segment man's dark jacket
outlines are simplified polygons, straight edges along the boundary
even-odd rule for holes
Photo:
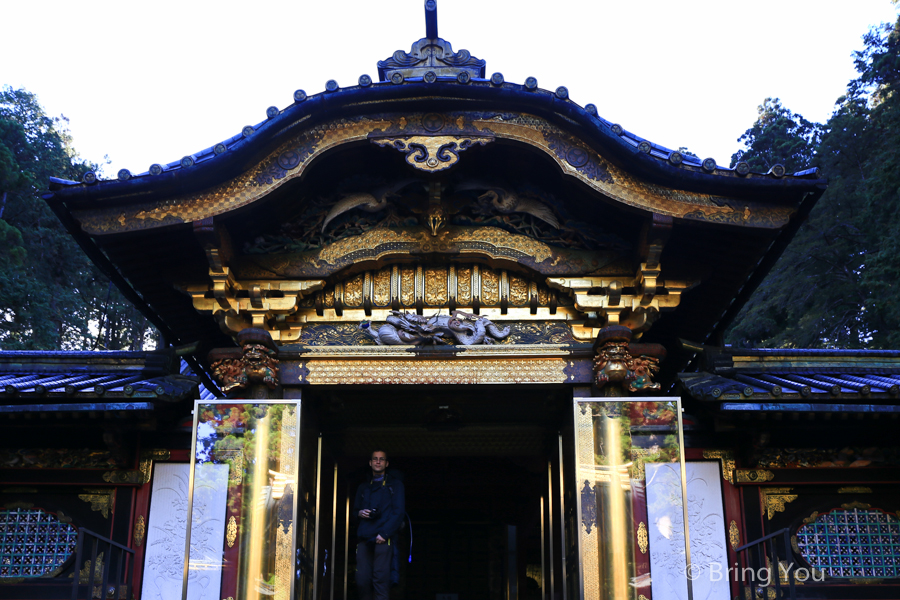
[[[386,473],[383,481],[373,481],[370,477],[368,482],[360,484],[357,490],[354,505],[354,515],[358,515],[360,510],[377,508],[377,516],[372,519],[358,519],[359,523],[357,535],[361,541],[367,541],[374,540],[379,534],[385,541],[394,536],[400,528],[405,512],[405,490],[402,482],[390,473]]]

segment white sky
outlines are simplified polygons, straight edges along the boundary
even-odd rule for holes
[[[142,173],[154,162],[167,163],[217,143],[264,119],[267,106],[287,107],[298,87],[310,94],[321,92],[328,78],[350,87],[364,72],[377,79],[376,63],[425,35],[423,0],[311,0],[239,2],[194,0],[75,2],[68,0],[0,0],[0,83],[35,92],[49,114],[69,116],[75,147],[83,157],[99,163],[106,154],[113,162],[103,170],[110,179],[121,167]],[[577,104],[595,103],[600,115],[647,139],[671,148],[685,146],[702,158],[710,156],[727,165],[741,134],[754,123],[757,107],[766,96],[780,97],[785,106],[811,120],[825,122],[849,80],[855,77],[851,53],[862,48],[861,36],[873,25],[896,20],[896,11],[889,0],[672,1],[652,0],[585,1],[438,0],[439,34],[458,50],[464,48],[487,62],[487,75],[499,70],[509,82],[520,83],[534,75],[543,89],[566,85]]]

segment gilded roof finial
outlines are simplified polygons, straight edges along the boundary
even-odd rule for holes
[[[474,57],[466,50],[454,52],[450,43],[438,37],[437,6],[436,0],[425,0],[426,36],[413,44],[409,53],[399,49],[388,59],[378,62],[379,81],[392,81],[398,84],[410,79],[422,78],[427,82],[432,83],[440,77],[453,77],[459,79],[459,83],[468,83],[472,78],[485,78],[485,61]]]

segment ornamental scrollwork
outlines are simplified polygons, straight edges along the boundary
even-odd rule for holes
[[[740,546],[740,532],[738,527],[736,521],[732,520],[730,523],[728,531],[729,535],[729,541],[731,546],[734,551]]]
[[[637,541],[639,549],[642,554],[646,554],[649,546],[649,537],[647,528],[646,524],[642,520],[639,524],[637,531]]]
[[[234,546],[237,536],[237,526],[235,517],[232,515],[229,519],[227,524],[226,533],[226,539],[228,547],[231,548]]]
[[[768,520],[772,520],[776,512],[784,512],[786,509],[786,504],[798,498],[798,494],[791,494],[792,488],[786,487],[781,487],[777,488],[761,488],[760,493],[763,500],[761,508],[764,510]]]
[[[391,147],[405,154],[405,159],[408,164],[419,170],[427,172],[436,172],[445,170],[455,165],[460,159],[459,153],[468,149],[475,145],[486,145],[494,140],[489,137],[457,136],[405,136],[401,138],[376,138],[370,139],[373,143],[382,147]]]

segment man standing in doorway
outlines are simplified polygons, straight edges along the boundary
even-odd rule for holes
[[[368,481],[358,487],[354,504],[354,512],[359,517],[356,579],[360,600],[389,600],[392,553],[396,539],[392,540],[400,527],[405,511],[405,491],[401,481],[392,478],[386,471],[389,464],[386,452],[379,450],[372,452],[370,460],[371,476]]]

